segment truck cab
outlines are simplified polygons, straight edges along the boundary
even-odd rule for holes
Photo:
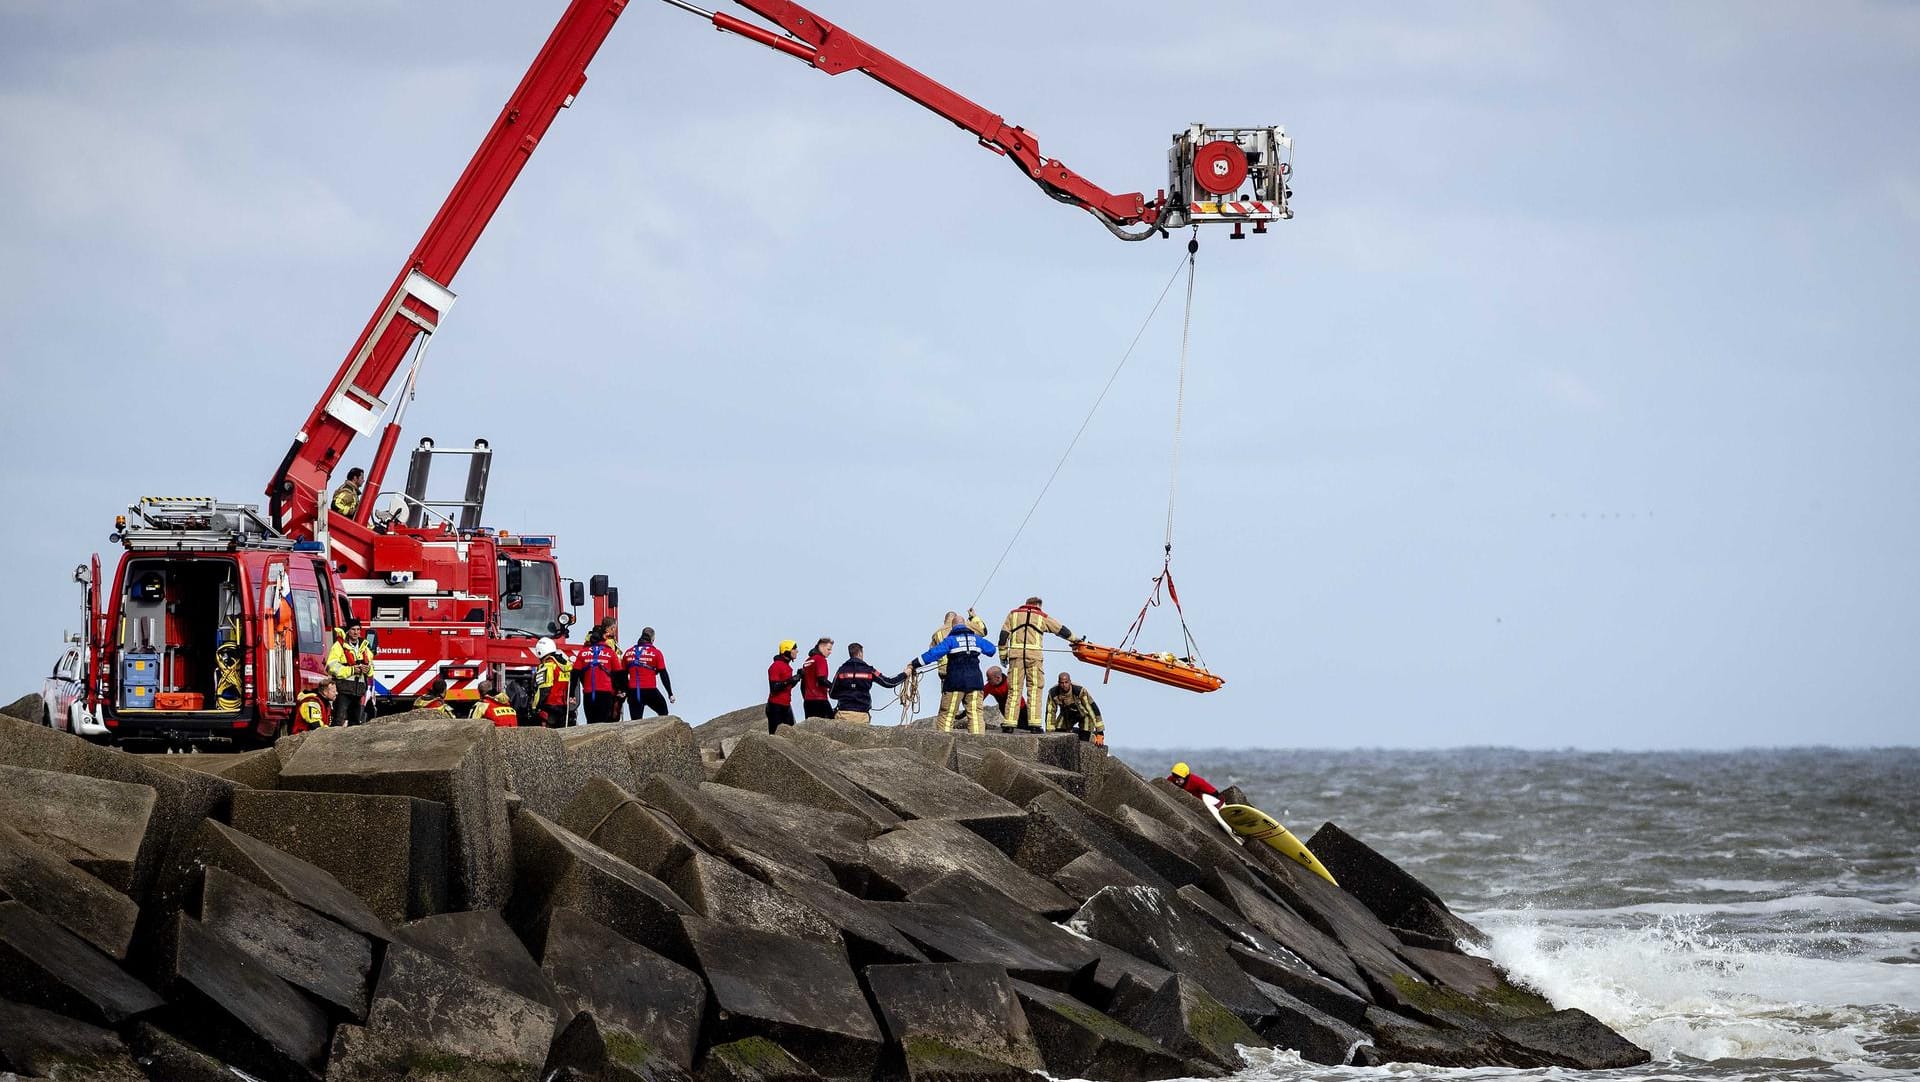
[[[270,744],[289,721],[299,693],[323,680],[332,629],[344,613],[338,581],[321,546],[284,537],[273,530],[256,507],[201,498],[144,498],[132,505],[111,536],[124,549],[109,581],[101,576],[99,558],[76,574],[86,592],[87,619],[80,647],[86,686],[71,708],[70,728],[109,741],[154,740],[177,746],[219,742],[249,747]]]

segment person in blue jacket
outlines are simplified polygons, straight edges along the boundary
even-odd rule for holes
[[[939,731],[950,733],[962,710],[966,713],[969,732],[976,735],[984,734],[982,704],[985,681],[980,665],[981,656],[993,656],[996,652],[996,644],[963,623],[952,627],[947,637],[910,663],[909,668],[933,664],[945,658],[946,670],[942,678],[943,707],[938,718]]]

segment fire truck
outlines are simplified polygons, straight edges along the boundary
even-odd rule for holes
[[[506,535],[480,525],[489,449],[479,442],[469,451],[468,491],[452,512],[426,498],[425,482],[437,451],[428,440],[414,450],[406,490],[380,498],[431,339],[455,303],[452,280],[555,119],[585,85],[587,66],[625,9],[628,0],[572,0],[293,439],[266,488],[268,510],[207,499],[142,498],[117,525],[112,539],[124,549],[110,585],[101,577],[99,560],[78,572],[87,605],[83,631],[69,654],[78,688],[67,707],[69,727],[95,735],[272,740],[299,690],[321,676],[315,660],[338,622],[357,616],[379,650],[373,684],[388,703],[405,704],[438,677],[469,699],[483,675],[522,689],[538,637],[562,638],[590,596],[596,622],[617,614],[618,592],[600,575],[583,584],[561,578],[551,536]],[[1168,153],[1168,186],[1152,196],[1107,191],[1040,152],[1037,138],[833,23],[789,0],[738,0],[771,27],[676,0],[663,0],[721,31],[773,49],[830,76],[857,70],[973,135],[1057,201],[1082,209],[1121,240],[1140,241],[1188,226],[1226,224],[1237,240],[1289,217],[1290,141],[1280,127],[1216,128],[1196,124],[1174,134]],[[334,510],[329,491],[353,441],[378,434],[364,486],[349,510]]]

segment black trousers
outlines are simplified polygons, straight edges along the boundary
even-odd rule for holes
[[[363,681],[340,680],[336,679],[337,696],[332,709],[332,724],[352,726],[363,723],[363,709],[366,686]]]
[[[539,724],[552,728],[564,727],[567,723],[568,705],[564,704],[543,704],[536,708],[536,714]]]
[[[645,709],[651,707],[659,715],[664,716],[670,713],[666,698],[659,688],[630,689],[627,696],[630,716],[636,720],[643,716]]]
[[[773,703],[768,703],[766,707],[769,734],[774,734],[781,725],[794,725],[795,719],[791,706],[787,704]]]
[[[832,719],[834,712],[831,701],[824,699],[817,700],[809,699],[803,699],[803,716],[807,718],[823,718]]]
[[[582,709],[588,724],[609,722],[615,720],[620,700],[616,693],[610,690],[584,693]]]

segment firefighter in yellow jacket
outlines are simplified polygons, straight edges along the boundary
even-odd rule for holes
[[[1024,701],[1030,722],[1037,725],[1044,716],[1046,688],[1043,657],[1044,635],[1053,634],[1070,641],[1079,641],[1068,628],[1044,612],[1040,597],[1029,597],[1024,604],[1011,611],[1004,621],[998,639],[1000,658],[1006,669],[1010,689],[1007,712],[1009,719],[1017,719]]]
[[[987,624],[970,609],[965,620],[955,611],[947,612],[940,627],[930,636],[929,649],[939,646],[956,627],[965,627],[975,635],[984,636],[987,632]],[[962,703],[963,693],[942,690],[938,717],[947,718],[957,716],[956,704]],[[948,660],[943,655],[937,663],[937,672],[944,690],[948,668]]]
[[[335,683],[338,693],[334,706],[335,715],[340,725],[355,725],[363,721],[363,707],[375,653],[374,646],[363,638],[363,628],[359,620],[351,619],[344,628],[335,628],[334,641],[325,659],[325,670]]]
[[[535,717],[548,727],[556,728],[567,726],[570,711],[571,675],[571,663],[551,638],[542,638],[534,645],[538,660],[535,672],[535,691],[531,708]]]
[[[337,695],[336,683],[330,678],[299,694],[296,700],[294,713],[289,735],[296,735],[310,730],[329,726],[332,716],[332,707]]]
[[[333,493],[331,501],[332,511],[350,517],[356,512],[361,500],[365,476],[364,470],[358,467],[350,469],[344,482]]]

